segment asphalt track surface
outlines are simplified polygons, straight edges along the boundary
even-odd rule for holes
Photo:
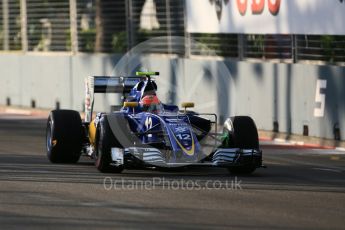
[[[240,176],[230,175],[225,169],[207,168],[200,168],[174,172],[165,172],[154,170],[127,170],[120,174],[101,174],[95,168],[92,161],[83,157],[77,165],[55,165],[48,162],[45,153],[45,120],[31,117],[1,114],[0,119],[0,229],[114,229],[123,228],[136,229],[169,228],[192,229],[345,229],[345,153],[334,150],[299,148],[286,146],[263,145],[264,159],[267,169],[258,169],[252,176]]]

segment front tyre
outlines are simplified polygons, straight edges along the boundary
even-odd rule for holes
[[[95,165],[98,170],[104,173],[111,172],[116,173],[120,173],[124,170],[124,165],[116,166],[111,165],[112,160],[111,155],[111,148],[114,147],[118,147],[120,148],[121,146],[113,134],[113,133],[109,125],[108,117],[107,116],[103,116],[100,122],[98,129],[98,138],[97,145],[96,158]]]
[[[254,149],[259,150],[259,141],[257,128],[252,118],[247,116],[236,116],[231,118],[231,122],[232,130],[225,130],[226,137],[223,141],[223,147],[229,148],[250,149]],[[249,174],[253,173],[256,169],[258,165],[252,164],[247,164],[245,165],[231,167],[227,169],[232,173],[237,174]]]
[[[50,113],[47,121],[46,138],[47,156],[49,160],[53,163],[75,163],[79,160],[81,153],[83,137],[83,130],[82,123],[80,115],[77,111],[69,110],[55,110]]]

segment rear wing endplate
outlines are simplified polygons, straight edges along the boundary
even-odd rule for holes
[[[119,93],[123,95],[128,94],[133,87],[143,78],[141,77],[120,77],[98,76],[90,76],[85,79],[85,122],[90,122],[92,118],[93,109],[94,101],[94,93]]]

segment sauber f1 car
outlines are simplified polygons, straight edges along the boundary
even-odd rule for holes
[[[164,104],[157,98],[157,85],[154,78],[160,74],[156,72],[137,72],[136,77],[101,77],[95,76],[86,78],[85,83],[86,96],[85,101],[85,117],[83,122],[79,112],[71,110],[55,110],[50,113],[47,124],[46,142],[47,148],[47,156],[52,163],[76,163],[82,154],[86,155],[94,159],[97,169],[102,172],[120,172],[124,169],[137,168],[162,168],[183,167],[196,165],[200,166],[223,167],[234,173],[251,173],[257,168],[262,166],[262,152],[259,148],[258,134],[255,122],[248,116],[237,116],[226,119],[222,132],[218,132],[218,122],[216,114],[202,114],[187,109],[194,107],[194,103],[190,102],[182,103],[182,109],[175,105]],[[93,114],[94,97],[95,93],[122,93],[122,104],[118,110],[107,113]]]

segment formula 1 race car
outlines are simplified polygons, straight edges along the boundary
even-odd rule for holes
[[[259,148],[258,134],[255,122],[248,116],[237,116],[226,119],[222,132],[218,132],[216,114],[201,114],[187,109],[194,107],[194,103],[190,102],[182,103],[182,111],[178,106],[164,104],[157,97],[157,84],[153,78],[160,74],[156,72],[137,72],[136,77],[101,77],[95,76],[86,78],[85,118],[82,122],[79,112],[71,110],[55,110],[50,113],[47,124],[47,132],[46,141],[48,158],[53,163],[76,163],[82,154],[86,155],[95,160],[95,164],[100,172],[120,172],[124,169],[137,168],[148,168],[152,167],[161,168],[184,167],[194,165],[220,167],[228,168],[231,173],[251,173],[257,168],[262,166],[262,152]],[[94,93],[122,93],[122,108],[108,113],[93,114]]]

